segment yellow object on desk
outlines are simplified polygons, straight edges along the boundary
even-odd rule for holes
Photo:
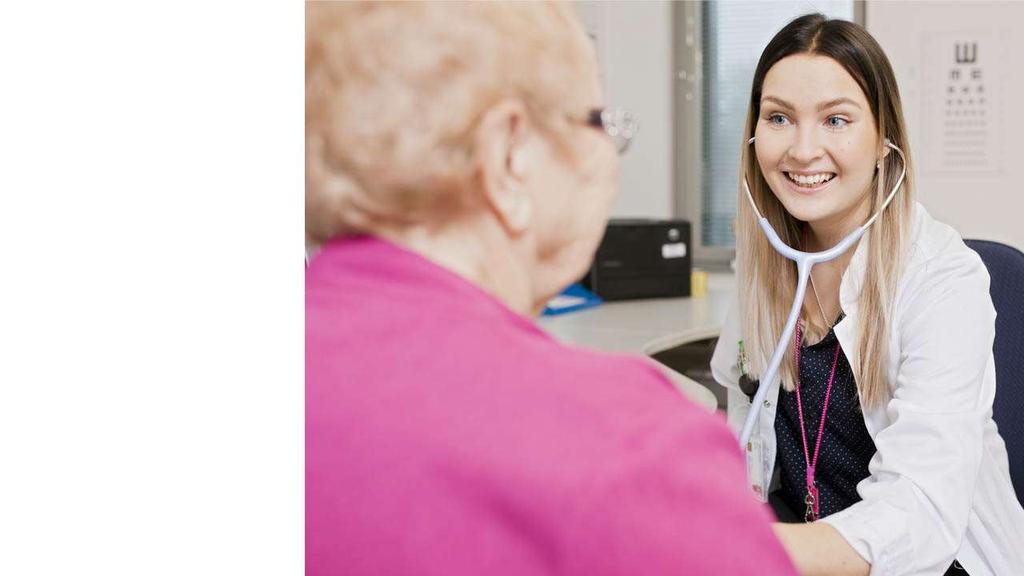
[[[706,297],[707,293],[707,285],[708,275],[706,271],[697,269],[693,269],[691,273],[691,297],[698,298]]]

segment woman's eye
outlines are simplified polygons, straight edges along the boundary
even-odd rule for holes
[[[768,123],[779,126],[784,125],[785,117],[780,114],[770,114],[767,119]],[[775,120],[781,120],[784,122],[779,122]]]
[[[841,128],[845,126],[848,122],[847,120],[841,117],[837,116],[832,116],[827,119],[828,126],[831,128]]]

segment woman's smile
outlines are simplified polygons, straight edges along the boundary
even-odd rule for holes
[[[815,194],[829,187],[838,179],[838,175],[832,172],[822,172],[806,175],[783,171],[781,174],[787,185],[788,189],[795,193],[803,195],[808,195]]]

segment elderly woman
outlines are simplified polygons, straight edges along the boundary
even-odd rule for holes
[[[629,141],[614,112],[603,112],[594,52],[569,6],[545,3],[358,3],[338,5],[316,3],[307,5],[306,115],[307,239],[321,247],[308,267],[306,283],[306,474],[307,569],[309,574],[790,574],[793,567],[769,527],[770,513],[747,494],[740,452],[723,421],[686,401],[649,361],[564,347],[539,330],[531,319],[549,298],[584,272],[599,241],[615,191],[617,155]],[[745,555],[719,537],[723,532],[744,543]]]

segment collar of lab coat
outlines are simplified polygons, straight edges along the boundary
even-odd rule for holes
[[[844,354],[852,366],[859,366],[859,300],[865,276],[870,242],[869,235],[865,234],[858,243],[853,256],[842,277],[840,287],[840,303],[845,316],[834,328]],[[927,222],[930,217],[923,206],[915,202],[912,208],[911,232],[908,238],[908,255],[905,262],[904,271],[912,266],[916,260],[930,252],[924,244],[940,238],[930,239]],[[872,426],[872,418],[867,418],[867,425]],[[894,365],[891,357],[890,362],[890,372]],[[895,325],[895,318],[891,318],[891,326]],[[897,313],[894,306],[892,313]],[[890,334],[891,341],[895,334]],[[870,411],[864,411],[866,416]]]
[[[833,327],[845,355],[852,366],[858,365],[857,329],[859,314],[859,298],[865,275],[869,242],[868,234],[865,234],[859,241],[854,254],[842,276],[840,286],[840,302],[844,315],[843,319]]]

